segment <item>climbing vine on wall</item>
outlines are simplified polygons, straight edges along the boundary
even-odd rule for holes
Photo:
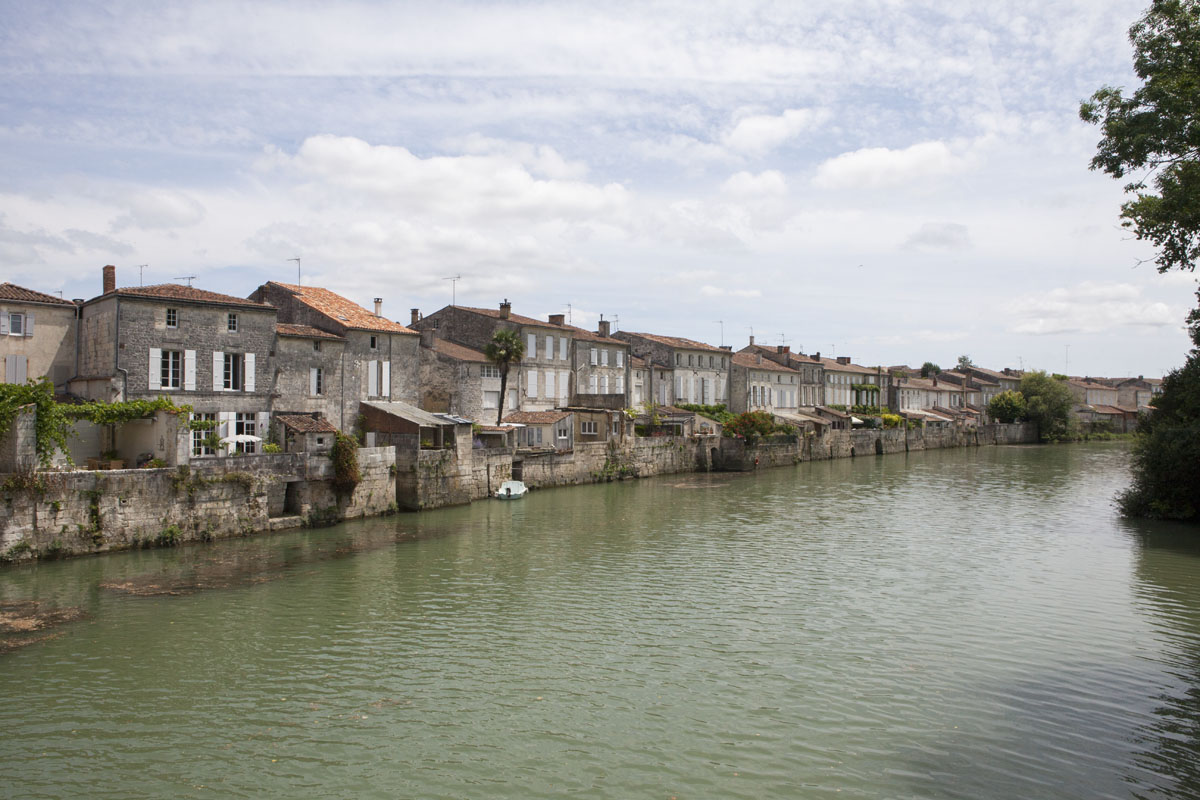
[[[361,480],[361,473],[358,461],[358,441],[354,437],[338,432],[335,437],[331,453],[334,469],[334,476],[333,485],[338,492],[348,492],[353,490]]]

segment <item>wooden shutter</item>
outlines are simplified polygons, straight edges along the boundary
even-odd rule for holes
[[[310,395],[318,395],[318,385],[317,387],[318,379],[318,368],[314,367],[310,369]]]
[[[594,366],[598,364],[598,349],[594,347],[590,349],[590,364]]]
[[[616,367],[624,367],[624,351],[617,349],[616,352]]]
[[[251,352],[244,355],[244,390],[247,392],[255,392],[255,354]]]
[[[213,391],[222,391],[224,386],[224,379],[223,375],[224,369],[224,352],[220,351],[213,351],[212,366],[212,385]]]
[[[368,397],[373,397],[377,395],[378,391],[378,360],[371,360],[367,362],[368,374],[368,386],[367,391]]]
[[[218,412],[217,419],[218,421],[217,430],[219,438],[225,438],[234,434],[234,424],[235,416],[234,412]],[[234,447],[233,443],[216,448],[219,453],[223,446],[228,454]]]
[[[381,364],[381,378],[380,395],[384,397],[390,397],[390,361],[383,361]]]
[[[606,349],[600,349],[600,362],[602,366],[608,366],[609,362],[609,351]]]
[[[15,383],[20,384],[25,384],[28,379],[28,358],[25,356],[15,356]]]
[[[10,316],[8,312],[0,312],[0,335],[8,335],[10,332]]]
[[[25,322],[25,330],[24,335],[27,337],[33,337],[34,315],[32,312],[26,315]]]
[[[148,371],[148,389],[153,390],[161,389],[161,372],[162,352],[161,348],[149,348]]]
[[[568,359],[568,337],[560,337],[559,342],[559,358],[564,361]]]
[[[536,334],[530,333],[527,336],[527,350],[526,357],[531,358],[536,358],[536,354],[537,346],[536,348],[537,339]]]
[[[547,370],[545,380],[546,384],[545,395],[550,398],[557,398],[556,385],[555,387],[556,373],[552,370]]]
[[[188,391],[195,391],[196,387],[196,350],[184,350],[184,389]]]
[[[559,371],[559,397],[566,401],[569,397],[569,377],[570,373],[566,371]]]

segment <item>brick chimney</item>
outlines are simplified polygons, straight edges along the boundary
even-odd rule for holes
[[[499,307],[501,319],[510,319],[511,315],[511,304],[506,297]]]
[[[420,313],[418,308],[412,308],[410,312],[411,314],[411,320],[410,324],[415,325],[419,322],[421,318]]]
[[[785,354],[790,352],[790,346],[782,345],[777,345],[777,354]]]
[[[611,332],[611,322],[603,319],[603,316],[601,315],[598,325],[597,331],[600,336],[609,337]]]
[[[376,297],[374,300],[375,311],[374,312],[376,317],[380,317],[381,315],[382,298]]]
[[[845,365],[849,364],[851,360],[849,356],[836,357],[837,363]]]
[[[103,294],[113,293],[116,289],[116,279],[115,275],[116,267],[113,265],[105,265],[102,270],[103,276]]]
[[[565,315],[560,313],[561,314],[552,314],[548,316],[549,324],[557,326],[564,326],[565,322]]]
[[[821,357],[820,352],[821,351],[816,351],[814,355],[811,356],[812,359],[819,362]]]
[[[749,340],[749,345],[754,347],[755,343],[755,337],[752,335],[750,335]]]

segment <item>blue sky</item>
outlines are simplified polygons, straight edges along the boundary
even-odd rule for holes
[[[0,277],[72,298],[98,294],[102,264],[117,264],[120,284],[157,283],[195,274],[197,286],[244,296],[266,279],[295,281],[294,256],[301,256],[305,282],[327,286],[368,306],[379,295],[389,316],[405,321],[412,306],[429,312],[449,302],[453,274],[460,304],[493,306],[507,296],[518,312],[538,317],[570,308],[574,323],[592,327],[601,313],[626,327],[742,346],[749,336],[873,364],[952,362],[964,352],[982,365],[1065,368],[1076,374],[1158,374],[1181,362],[1188,346],[1181,320],[1194,302],[1194,276],[1156,274],[1151,251],[1119,228],[1120,183],[1086,169],[1098,135],[1076,118],[1079,101],[1103,84],[1134,85],[1126,30],[1145,4],[1112,0],[1014,2],[554,3],[29,3],[1,0],[0,12]]]

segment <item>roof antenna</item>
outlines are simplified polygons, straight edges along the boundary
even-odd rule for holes
[[[721,336],[720,337],[720,343],[722,347],[724,346],[723,335],[723,327],[724,323],[723,320],[717,320],[716,323],[720,325]]]
[[[613,331],[619,330],[619,315],[614,315],[613,320]]]
[[[138,266],[139,270],[139,285],[144,285],[143,276],[143,271],[149,264],[143,264]]]
[[[442,279],[452,281],[452,301],[451,305],[453,308],[456,304],[456,285],[457,281],[461,279],[461,275],[450,276]]]
[[[568,324],[572,324],[572,304],[567,303],[568,313],[567,315],[568,319]]]
[[[300,257],[286,259],[289,261],[295,261],[297,265],[297,286],[301,286],[301,272],[300,268],[301,264],[301,260]]]
[[[189,288],[191,287],[191,281],[198,277],[194,275],[190,275],[188,276],[178,276],[173,279],[178,280],[186,280]]]

